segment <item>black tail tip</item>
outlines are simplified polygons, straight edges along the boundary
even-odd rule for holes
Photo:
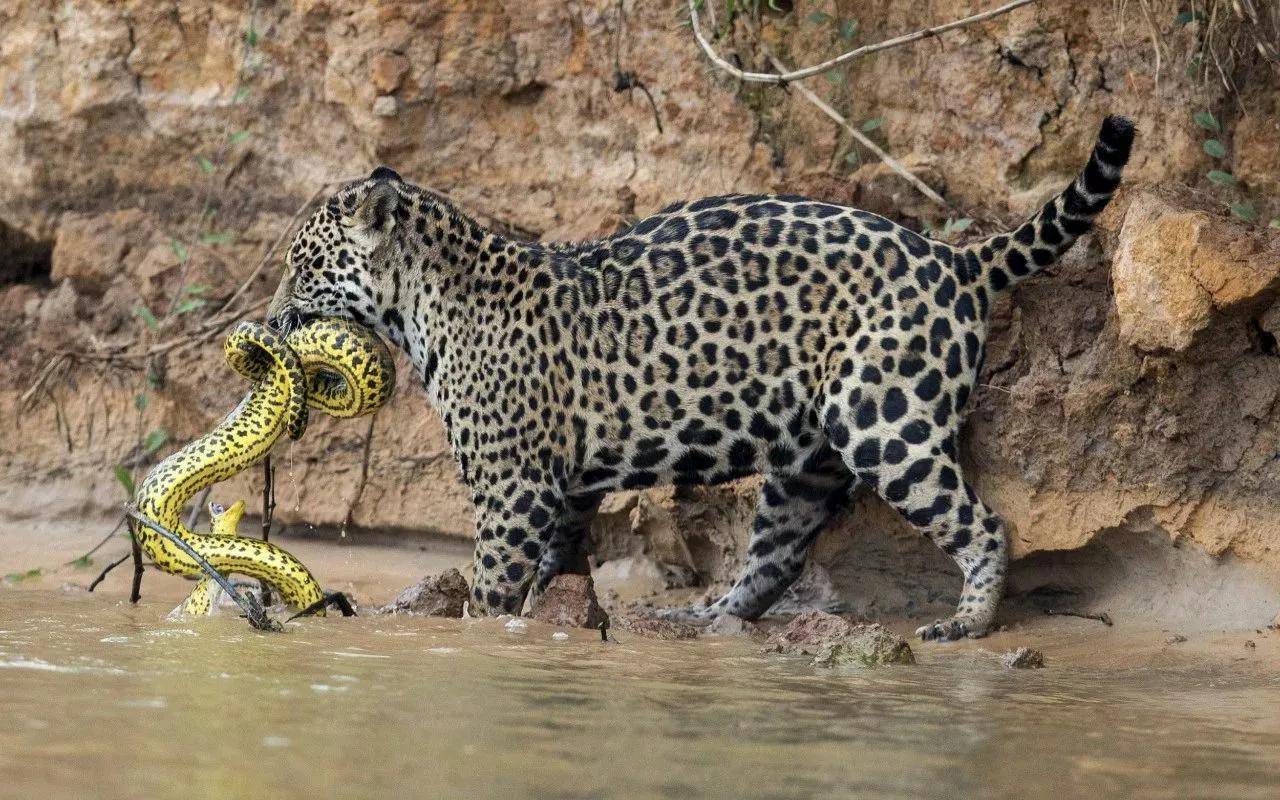
[[[1108,115],[1103,122],[1098,137],[1098,144],[1105,146],[1110,152],[1110,158],[1106,159],[1109,163],[1115,163],[1124,164],[1129,158],[1131,147],[1135,137],[1135,125],[1130,119],[1117,115]]]

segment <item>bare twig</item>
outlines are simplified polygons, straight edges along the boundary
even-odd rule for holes
[[[342,528],[343,535],[353,523],[355,509],[361,498],[366,487],[369,467],[371,458],[371,450],[376,416],[370,416],[363,449],[360,476],[352,494]]]
[[[114,527],[95,545],[76,559],[66,562],[68,566],[87,559],[108,543],[117,533],[125,521],[125,517],[122,516],[116,523]]]
[[[798,93],[839,125],[860,144],[872,152],[887,166],[933,202],[945,208],[951,208],[951,204],[880,147],[860,130],[849,123],[846,118],[801,83],[794,86]],[[756,39],[761,50],[779,72],[788,72],[785,64],[776,57],[751,26],[747,23],[748,29]]]
[[[132,549],[118,559],[107,565],[89,585],[87,589],[88,592],[93,592],[98,585],[102,582],[109,573],[125,561],[131,558],[133,554]]]
[[[314,201],[327,191],[329,187],[336,185],[341,181],[330,181],[320,185],[304,203],[296,210],[291,218],[282,228],[278,236],[262,254],[259,260],[249,275],[217,311],[218,316],[225,313],[240,296],[249,288],[262,272],[272,256],[283,241],[293,230],[294,226],[302,217]]]
[[[704,36],[694,0],[687,0],[694,36],[701,48],[716,66],[742,81],[777,84],[788,83],[821,74],[837,66],[866,55],[936,36],[944,32],[982,22],[1038,1],[1034,0],[1015,0],[997,8],[937,26],[927,28],[852,50],[817,65],[796,70],[786,70],[779,67],[781,73],[760,73],[741,70],[719,55]]]
[[[234,585],[224,577],[202,556],[182,538],[132,509],[128,513],[131,520],[146,527],[175,545],[189,557],[232,598],[236,601],[245,612],[247,618],[253,627],[260,630],[278,631],[282,629],[279,623],[267,614],[260,603],[249,593],[240,593],[236,591]]]
[[[129,528],[131,543],[131,554],[133,561],[134,569],[131,586],[130,597],[130,604],[137,604],[141,598],[140,590],[144,569],[140,544],[132,525]]]
[[[269,536],[276,504],[274,482],[274,468],[269,454],[263,459],[263,472],[264,478],[262,495],[261,532],[261,537],[264,542],[269,541]],[[263,605],[271,606],[271,587],[266,581],[260,581],[260,589]]]
[[[1050,609],[1046,609],[1045,614],[1049,616],[1067,616],[1093,620],[1098,621],[1109,627],[1113,626],[1113,619],[1106,613],[1094,614],[1081,612],[1069,611],[1059,611]]]
[[[212,487],[205,487],[197,497],[192,506],[187,522],[187,529],[194,530],[198,523],[202,512],[208,500]]]

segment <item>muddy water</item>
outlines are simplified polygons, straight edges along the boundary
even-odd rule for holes
[[[311,620],[276,635],[257,634],[233,618],[170,623],[156,606],[133,608],[108,598],[44,590],[0,590],[0,796],[54,798],[400,797],[733,798],[1039,796],[1047,792],[1142,797],[1273,797],[1280,778],[1280,678],[1264,665],[1204,664],[1123,669],[1056,666],[1037,671],[1002,671],[983,650],[919,650],[923,664],[870,671],[821,672],[802,661],[764,656],[746,639],[665,643],[619,633],[620,644],[602,644],[596,634],[576,630],[563,642],[545,625],[510,633],[499,620],[449,621],[377,617]]]

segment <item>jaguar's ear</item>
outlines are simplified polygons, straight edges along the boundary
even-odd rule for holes
[[[354,222],[361,227],[380,232],[389,231],[395,224],[395,212],[401,200],[399,192],[395,185],[388,181],[380,181],[368,189],[366,196],[362,199],[352,215]]]

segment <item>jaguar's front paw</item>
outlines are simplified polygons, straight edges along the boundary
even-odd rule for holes
[[[989,626],[971,617],[956,616],[943,620],[938,620],[931,624],[919,627],[915,633],[925,641],[955,641],[965,637],[974,638],[979,638],[987,634]]]

